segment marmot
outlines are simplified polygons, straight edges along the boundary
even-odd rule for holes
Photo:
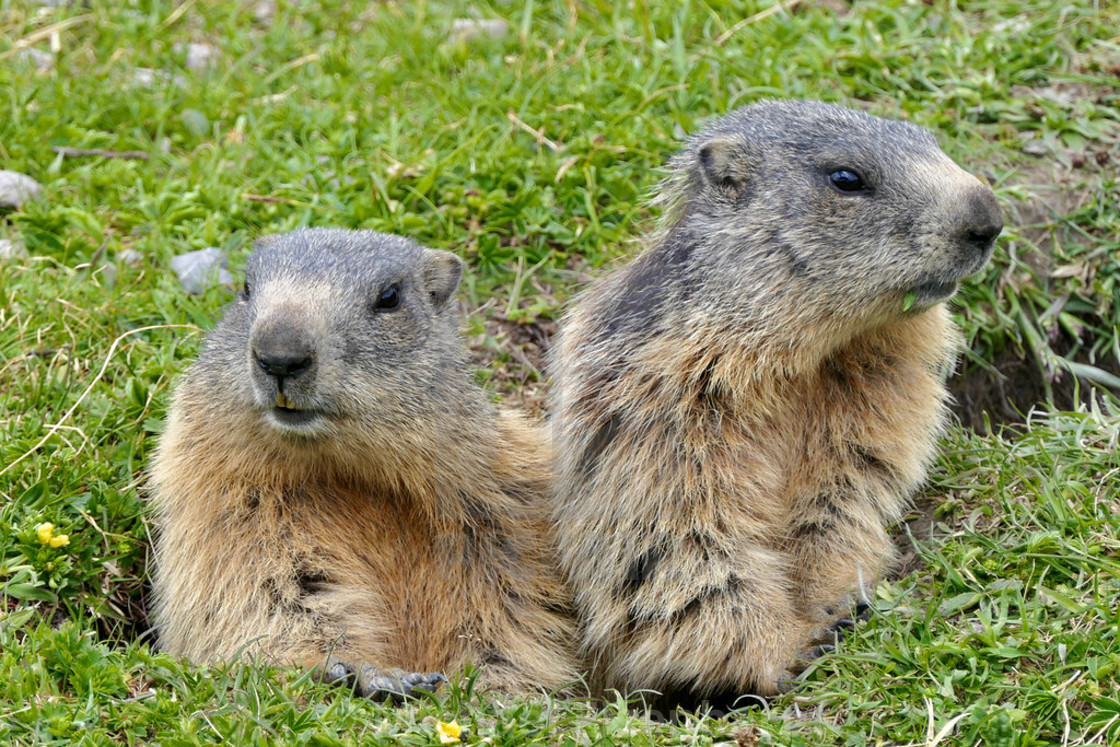
[[[666,206],[663,224],[639,258],[584,292],[566,318],[554,362],[553,445],[557,468],[553,511],[564,568],[576,594],[580,644],[593,665],[593,681],[608,688],[659,690],[670,704],[780,693],[830,627],[851,625],[840,610],[864,593],[893,554],[885,527],[899,519],[909,495],[922,483],[946,415],[946,377],[960,343],[944,304],[962,278],[984,266],[1004,222],[992,190],[949,160],[926,129],[817,102],[767,101],[737,110],[711,123],[671,161],[660,199]]]
[[[559,577],[546,515],[551,453],[540,429],[496,406],[472,379],[457,327],[456,291],[464,265],[455,255],[375,232],[314,229],[263,239],[248,260],[244,290],[226,311],[176,391],[150,476],[157,525],[154,623],[162,649],[198,662],[235,658],[245,650],[282,664],[321,665],[324,678],[354,680],[362,694],[399,696],[410,690],[431,689],[469,660],[479,666],[483,685],[512,692],[559,688],[576,680],[570,601]]]

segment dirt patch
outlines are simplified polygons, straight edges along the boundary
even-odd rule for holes
[[[474,313],[481,320],[483,331],[470,337],[469,346],[471,364],[489,372],[489,385],[507,405],[519,408],[531,417],[540,418],[547,414],[548,404],[547,361],[551,339],[557,328],[557,322],[538,316],[522,316],[511,320],[502,309],[488,309],[485,305]]]
[[[990,361],[995,371],[973,366],[949,381],[949,389],[954,399],[952,411],[964,427],[983,433],[1003,425],[1024,423],[1030,411],[1048,402],[1058,409],[1075,410],[1080,405],[1087,405],[1100,397],[1100,389],[1063,370],[1057,376],[1047,376],[1042,365],[1031,356],[1009,348]],[[1080,363],[1088,362],[1083,350],[1092,340],[1088,335],[1076,345],[1064,333],[1051,348],[1056,353]],[[1095,365],[1116,376],[1120,376],[1120,366],[1107,362],[1102,366],[1098,360]]]
[[[126,583],[119,582],[114,586],[112,582],[102,581],[102,588],[108,592],[105,602],[107,614],[97,616],[96,628],[99,639],[105,641],[134,641],[149,638],[154,641],[154,628],[150,619],[150,602],[152,591],[149,580],[136,578]]]
[[[609,273],[606,269],[592,273],[586,261],[579,256],[569,256],[563,269],[552,271],[556,285],[535,277],[531,279],[532,309],[522,303],[519,308],[510,309],[496,299],[508,298],[509,292],[500,288],[490,300],[478,307],[466,310],[472,331],[467,336],[470,360],[474,367],[487,373],[487,387],[498,394],[505,404],[521,409],[532,418],[543,418],[549,412],[549,358],[552,340],[559,328],[559,315],[564,305],[560,299],[570,298],[588,285],[595,277]],[[532,308],[548,309],[546,315]],[[557,292],[561,286],[565,292]]]
[[[954,399],[952,410],[963,426],[978,432],[988,431],[988,424],[995,426],[1008,423],[1023,422],[1030,408],[1045,399],[1045,388],[1038,368],[1014,351],[1006,351],[998,360],[992,361],[996,372],[975,367],[964,375],[955,377],[949,381],[949,389]]]

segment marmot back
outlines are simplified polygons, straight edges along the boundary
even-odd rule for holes
[[[470,376],[453,297],[462,273],[462,261],[448,252],[426,249],[402,238],[369,232],[318,229],[267,238],[259,243],[247,265],[245,289],[206,339],[203,351],[176,390],[151,475],[157,527],[154,619],[162,648],[199,662],[233,658],[245,649],[283,663],[324,664],[327,678],[355,677],[365,693],[398,695],[410,689],[434,687],[445,673],[471,661],[483,667],[483,682],[505,690],[555,689],[574,680],[564,586],[557,580],[545,513],[549,451],[540,431],[492,404]]]
[[[946,414],[943,381],[959,345],[943,302],[987,260],[1003,222],[992,191],[945,156],[930,133],[916,126],[816,102],[770,101],[740,109],[710,124],[670,163],[671,175],[663,187],[664,223],[640,257],[579,297],[566,320],[554,364],[554,449],[558,474],[553,509],[565,569],[576,592],[581,644],[602,687],[663,691],[671,702],[775,693],[805,665],[798,662],[842,620],[892,557],[886,526],[900,517],[907,497],[922,483]]]

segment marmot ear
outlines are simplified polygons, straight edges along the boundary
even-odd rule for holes
[[[749,185],[752,172],[757,160],[755,150],[746,142],[733,136],[721,136],[706,141],[697,148],[698,161],[705,179],[709,184],[732,192],[737,196],[743,193]]]
[[[463,273],[464,263],[459,257],[447,251],[432,249],[426,249],[424,266],[422,272],[422,276],[427,290],[436,308],[442,308],[452,296],[458,287]]]

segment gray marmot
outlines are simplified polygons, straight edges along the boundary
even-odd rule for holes
[[[960,344],[944,304],[964,277],[984,266],[1004,222],[992,190],[950,161],[926,129],[821,103],[766,101],[733,112],[711,123],[672,160],[661,198],[666,207],[663,225],[638,259],[585,292],[568,315],[554,361],[553,431],[557,470],[553,510],[564,568],[575,591],[581,647],[594,666],[593,681],[604,687],[662,691],[668,704],[779,693],[830,629],[851,625],[841,610],[859,598],[893,556],[886,526],[899,519],[910,495],[922,482],[945,419],[947,395],[943,383]]]
[[[355,682],[362,694],[395,696],[433,687],[468,661],[480,665],[483,685],[512,692],[560,688],[577,678],[569,598],[558,574],[546,516],[551,454],[541,431],[511,412],[501,411],[472,379],[458,331],[457,290],[463,262],[449,252],[427,249],[402,238],[370,232],[316,229],[263,239],[248,260],[244,291],[229,307],[176,391],[150,476],[157,525],[154,623],[163,649],[199,662],[235,658],[244,651],[282,664],[323,665],[322,676]]]

